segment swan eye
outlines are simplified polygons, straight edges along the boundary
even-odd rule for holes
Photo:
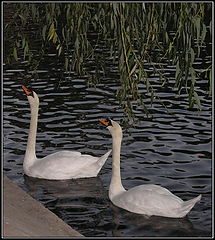
[[[33,92],[31,89],[32,88],[28,88],[24,86],[22,86],[22,88],[28,96],[30,96],[34,97]]]
[[[104,125],[108,127],[108,126],[112,126],[112,123],[110,119],[104,119],[106,120],[103,119],[98,120]]]

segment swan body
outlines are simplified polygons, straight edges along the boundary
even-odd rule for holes
[[[54,153],[40,159],[35,159],[35,163],[31,166],[27,167],[24,167],[24,171],[26,175],[33,177],[47,179],[63,180],[68,179],[74,179],[81,178],[96,177],[104,164],[109,155],[111,151],[109,151],[101,157],[95,157],[88,155],[79,153],[81,152],[65,151],[60,151],[55,153]]]
[[[108,157],[111,152],[111,150],[107,152],[107,153],[100,157],[95,157],[78,152],[72,151],[62,151],[56,152],[47,156],[43,158],[38,159],[36,156],[35,147],[36,143],[37,123],[38,119],[39,101],[37,94],[24,86],[23,85],[23,89],[27,95],[31,110],[31,118],[27,146],[24,159],[23,165],[24,173],[29,176],[39,178],[54,180],[59,180],[72,179],[93,177],[97,176]]]
[[[111,182],[109,188],[109,197],[113,204],[119,207],[135,213],[142,214],[149,216],[153,215],[174,218],[181,218],[185,217],[194,206],[196,202],[197,202],[201,199],[201,195],[197,196],[197,197],[187,201],[183,201],[183,200],[172,193],[169,190],[158,185],[149,184],[137,186],[132,188],[128,190],[125,190],[121,182],[120,167],[120,155],[122,135],[122,130],[120,126],[117,122],[107,119],[109,120],[100,120],[108,129],[112,136],[112,143],[113,147],[112,158],[112,173]]]

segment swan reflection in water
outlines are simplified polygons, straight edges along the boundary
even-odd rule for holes
[[[87,197],[104,197],[104,193],[106,198],[106,191],[103,186],[102,183],[101,179],[99,177],[87,178],[76,179],[62,180],[51,180],[35,178],[24,175],[24,180],[25,184],[28,188],[29,194],[33,194],[38,191],[39,188],[47,191],[52,194],[53,194],[58,197],[64,196]]]
[[[188,217],[180,218],[171,218],[159,216],[153,216],[149,217],[144,215],[128,212],[127,210],[121,209],[111,204],[111,208],[113,213],[113,217],[114,227],[112,233],[113,236],[118,237],[130,237],[134,236],[145,237],[157,237],[161,236],[166,237],[170,236],[175,237],[183,236],[183,237],[187,236],[191,237],[192,236],[210,236],[210,232],[205,231],[201,230],[195,229],[192,223]]]
[[[24,175],[24,181],[26,189],[31,196],[42,202],[50,209],[70,225],[80,231],[84,226],[92,225],[90,233],[80,232],[86,236],[99,236],[99,234],[104,234],[104,228],[107,236],[121,237],[138,236],[146,237],[153,236],[210,236],[210,233],[205,231],[199,230],[194,228],[192,223],[187,217],[179,219],[154,216],[148,217],[143,215],[132,213],[113,205],[108,198],[107,191],[103,186],[100,177],[80,179],[61,180],[61,181],[34,178]]]
[[[103,199],[107,199],[107,193],[102,184],[102,180],[98,177],[90,178],[75,179],[63,180],[51,180],[35,178],[24,175],[24,182],[28,192],[31,196],[37,199],[41,197],[42,200],[46,194],[46,199],[50,198],[57,201],[57,200],[64,199],[64,204],[70,207],[70,202],[72,202],[72,199],[92,198]]]
[[[24,175],[24,182],[26,190],[30,195],[44,204],[45,206],[73,228],[78,231],[85,236],[101,236],[102,234],[106,234],[103,228],[105,217],[105,222],[111,222],[112,217],[111,213],[111,209],[109,209],[109,202],[106,189],[103,186],[100,177],[80,179],[60,180],[60,181],[35,178]],[[109,231],[111,234],[111,229]]]

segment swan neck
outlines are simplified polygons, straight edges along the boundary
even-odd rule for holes
[[[113,137],[113,143],[112,150],[113,148],[112,163],[112,176],[109,191],[109,195],[110,199],[112,199],[117,195],[125,191],[124,187],[122,185],[121,179],[120,164],[120,160],[121,144],[122,138],[120,137]]]
[[[31,105],[31,116],[29,132],[26,151],[25,153],[24,164],[24,170],[32,165],[36,159],[36,154],[35,150],[36,142],[37,126],[38,116],[38,106],[35,106]]]

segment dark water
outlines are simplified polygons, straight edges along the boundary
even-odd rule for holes
[[[156,99],[152,106],[149,101],[145,101],[151,113],[147,119],[141,107],[136,107],[137,122],[133,123],[124,133],[121,157],[121,169],[123,185],[126,189],[142,184],[157,184],[165,187],[184,200],[191,199],[202,193],[202,197],[185,219],[175,219],[159,217],[147,218],[137,214],[133,214],[113,206],[109,200],[107,195],[111,174],[111,156],[107,161],[97,178],[62,181],[51,181],[31,178],[24,176],[22,166],[27,140],[30,117],[30,107],[21,87],[24,79],[20,73],[29,74],[26,70],[27,62],[21,62],[17,65],[4,66],[3,81],[3,96],[4,174],[6,175],[75,229],[86,236],[129,236],[156,237],[163,236],[167,237],[186,236],[212,236],[212,196],[211,192],[212,164],[212,107],[211,98],[207,96],[205,88],[208,80],[198,79],[197,84],[197,91],[202,102],[202,111],[188,110],[188,97],[185,91],[179,96],[172,87],[174,83],[175,68],[163,63],[163,70],[170,79],[169,87],[161,87],[157,75],[150,74],[152,69],[148,69],[150,81],[158,93],[158,95],[170,112]],[[117,68],[110,64],[108,77],[102,78],[97,87],[88,86],[86,77],[77,77],[74,73],[62,72],[62,65],[56,62],[54,53],[46,56],[38,71],[38,80],[32,80],[32,86],[40,99],[40,107],[36,150],[38,157],[43,157],[56,151],[65,150],[75,150],[95,156],[100,156],[111,148],[111,137],[108,131],[97,122],[99,118],[109,117],[122,123],[123,113],[114,95],[119,86]],[[194,66],[201,71],[212,59],[207,56],[203,59],[198,59]],[[140,83],[140,91],[146,92],[144,85]]]

